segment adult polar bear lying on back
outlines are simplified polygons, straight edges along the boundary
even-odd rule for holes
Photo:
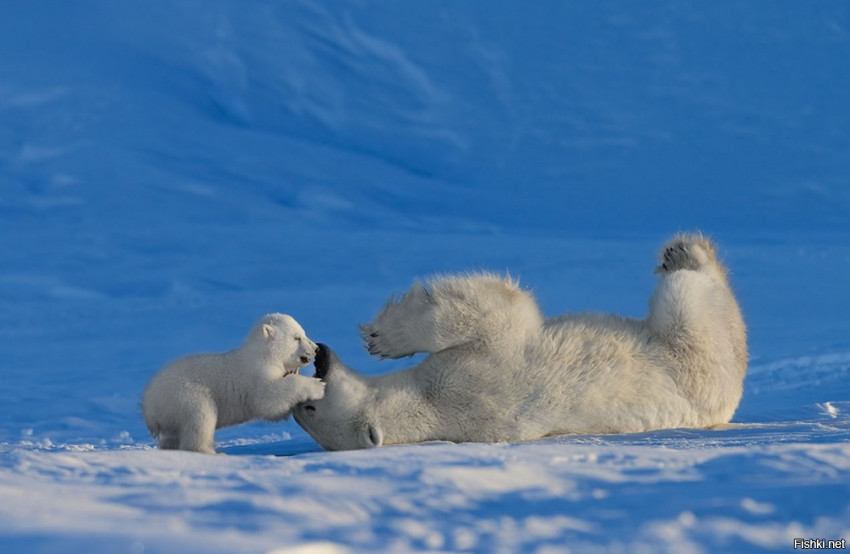
[[[293,412],[298,423],[326,449],[337,450],[433,440],[466,441],[525,441],[556,434],[638,432],[661,428],[717,426],[729,422],[740,400],[747,359],[745,324],[713,245],[700,235],[676,236],[661,249],[660,281],[650,300],[650,314],[642,321],[611,315],[569,315],[545,320],[532,296],[512,282],[488,274],[436,278],[424,286],[416,284],[398,301],[391,301],[372,323],[360,328],[372,354],[393,359],[423,351],[431,354],[413,368],[371,378],[360,376],[344,365],[322,344],[316,358],[317,373],[326,383],[324,399],[298,405]]]

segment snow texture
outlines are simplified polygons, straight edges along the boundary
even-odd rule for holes
[[[844,0],[721,2],[354,2],[11,0],[0,3],[0,550],[4,552],[328,552],[397,551],[566,552],[716,552],[791,551],[794,538],[850,539],[850,48],[850,15]],[[621,436],[562,436],[525,444],[421,444],[355,452],[324,453],[294,422],[247,424],[217,433],[221,457],[155,450],[138,407],[144,385],[164,363],[186,353],[234,348],[252,322],[266,312],[287,312],[355,369],[369,373],[390,372],[413,362],[375,362],[360,345],[356,325],[371,320],[389,295],[432,273],[483,269],[512,274],[535,293],[547,315],[586,310],[644,316],[658,245],[676,231],[699,229],[719,242],[748,325],[752,358],[735,426],[724,430],[672,430]]]

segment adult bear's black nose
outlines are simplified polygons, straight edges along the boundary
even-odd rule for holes
[[[332,352],[327,345],[318,342],[317,346],[317,350],[314,362],[315,372],[315,377],[324,380],[330,367],[331,356]]]

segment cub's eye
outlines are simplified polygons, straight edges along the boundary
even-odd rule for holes
[[[301,341],[301,337],[300,336],[296,336],[295,339],[295,341],[299,342]]]

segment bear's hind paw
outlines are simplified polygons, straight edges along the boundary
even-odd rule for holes
[[[708,264],[714,262],[715,258],[714,249],[709,240],[700,235],[680,235],[673,239],[662,248],[661,255],[661,263],[654,272],[664,274],[683,269],[697,271],[701,270]]]

